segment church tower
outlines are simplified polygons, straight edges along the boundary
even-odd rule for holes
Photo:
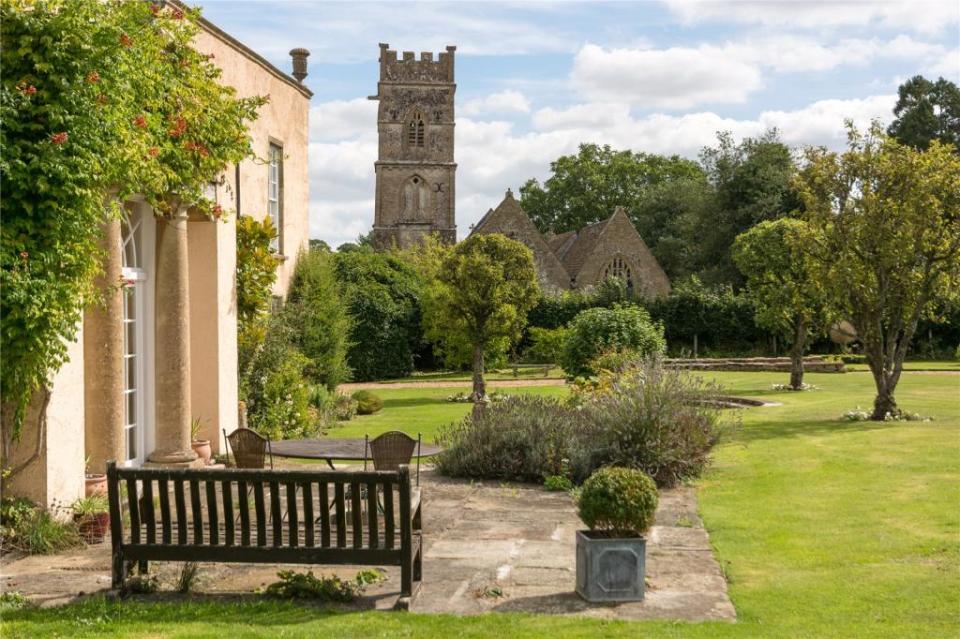
[[[454,46],[448,46],[435,61],[432,52],[423,52],[418,61],[413,52],[403,52],[402,59],[386,44],[380,43],[380,75],[377,95],[369,97],[379,101],[378,116],[379,151],[375,165],[376,181],[375,219],[373,229],[373,245],[379,249],[413,247],[427,235],[436,234],[446,243],[456,242],[455,209],[454,115]]]

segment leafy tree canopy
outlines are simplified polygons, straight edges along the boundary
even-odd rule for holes
[[[930,317],[944,300],[956,299],[960,287],[960,158],[950,146],[933,139],[926,152],[904,145],[885,135],[877,122],[864,134],[850,127],[848,149],[841,154],[814,147],[806,151],[806,163],[795,183],[805,206],[805,217],[818,241],[810,245],[809,253],[815,261],[818,281],[822,282],[838,315],[848,318],[856,328],[877,387],[873,419],[900,413],[894,394],[912,338],[922,317]]]
[[[902,143],[920,149],[926,149],[932,140],[938,140],[943,143],[954,145],[954,152],[960,152],[960,88],[952,82],[941,77],[934,82],[918,74],[899,86],[898,93],[898,100],[894,108],[895,119],[888,128],[888,133]]]
[[[102,223],[120,210],[104,211],[108,193],[116,191],[120,197],[139,192],[160,214],[170,210],[174,199],[193,204],[201,211],[218,218],[224,211],[204,197],[202,189],[227,166],[251,154],[245,123],[255,118],[264,98],[238,99],[233,89],[218,84],[219,69],[190,45],[197,30],[195,12],[146,2],[100,2],[4,0],[0,3],[0,66],[0,133],[3,224],[0,239],[3,374],[0,392],[17,432],[32,393],[44,385],[66,360],[66,344],[75,339],[83,305],[94,300],[93,280],[101,265],[98,244]]]
[[[470,343],[473,353],[473,397],[476,402],[485,398],[484,359],[486,348],[500,339],[511,343],[519,339],[526,322],[527,313],[537,302],[539,290],[532,252],[523,244],[499,234],[471,236],[441,256],[425,291],[423,306],[423,320],[428,338],[441,344],[452,340]]]

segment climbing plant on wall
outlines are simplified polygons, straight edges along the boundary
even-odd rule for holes
[[[251,154],[245,123],[255,118],[265,98],[238,98],[233,89],[216,83],[220,72],[211,59],[190,47],[198,29],[196,12],[144,2],[100,2],[0,0],[0,23],[2,78],[0,82],[0,178],[3,195],[0,240],[0,307],[4,430],[18,433],[32,394],[45,386],[67,358],[67,344],[76,339],[83,306],[95,300],[92,282],[102,259],[97,247],[103,221],[119,214],[119,207],[105,205],[111,195],[141,194],[159,215],[169,211],[175,198],[217,219],[226,212],[203,196],[204,187],[228,165]]]

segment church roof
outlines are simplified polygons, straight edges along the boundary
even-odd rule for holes
[[[576,278],[586,260],[594,250],[598,241],[613,216],[607,219],[585,227],[576,232],[570,232],[574,235],[567,240],[561,248],[563,253],[557,252],[558,256],[572,278]]]

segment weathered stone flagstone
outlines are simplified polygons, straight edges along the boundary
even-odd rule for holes
[[[570,496],[546,491],[540,486],[449,480],[426,468],[422,474],[425,545],[422,590],[412,612],[468,614],[515,611],[620,619],[735,620],[736,615],[722,575],[697,512],[695,492],[686,486],[662,492],[655,524],[647,537],[647,590],[644,602],[623,604],[589,604],[574,593],[575,569],[574,531],[582,527]],[[110,549],[108,543],[53,557],[5,558],[2,569],[2,590],[17,590],[45,606],[63,603],[110,587]],[[276,571],[293,566],[275,565],[202,564],[199,591],[208,595],[248,595],[276,579]],[[370,588],[354,607],[361,609],[391,609],[396,602],[399,588],[399,569],[386,568],[387,581]],[[171,590],[181,564],[151,563],[151,572],[157,574],[164,590]],[[298,566],[294,568],[351,578],[362,566]]]

